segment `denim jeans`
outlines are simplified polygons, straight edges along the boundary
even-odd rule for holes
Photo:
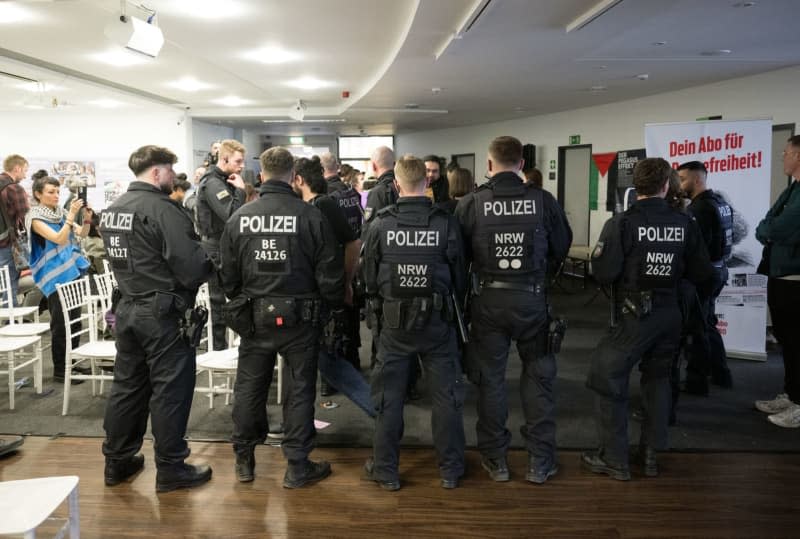
[[[327,351],[321,348],[319,353],[318,366],[320,373],[326,382],[341,392],[368,415],[374,418],[376,413],[370,397],[370,385],[358,370],[349,362],[343,358],[330,355]]]

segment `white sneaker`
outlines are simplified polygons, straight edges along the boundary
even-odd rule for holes
[[[794,404],[788,397],[786,393],[778,394],[776,398],[772,400],[757,400],[754,404],[756,409],[768,414],[776,414],[785,410]]]
[[[800,405],[792,403],[792,405],[782,412],[768,416],[768,420],[774,424],[786,428],[800,428]]]

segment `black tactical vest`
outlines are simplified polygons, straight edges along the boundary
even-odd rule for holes
[[[378,287],[382,299],[398,299],[418,297],[431,297],[434,292],[447,297],[452,285],[451,275],[448,260],[448,222],[447,215],[437,208],[432,208],[429,213],[400,213],[395,205],[380,211],[377,225],[380,229],[380,238],[382,254],[378,271]]]
[[[541,190],[520,182],[518,185],[505,186],[500,184],[488,185],[478,190],[474,196],[474,204],[476,215],[475,226],[472,237],[473,261],[473,269],[480,277],[500,281],[538,280],[544,278],[546,270],[547,248],[547,235],[542,224],[543,199]]]
[[[337,204],[344,214],[350,227],[358,238],[361,236],[363,217],[363,212],[361,206],[361,198],[358,192],[350,186],[346,189],[341,189],[328,194]]]
[[[721,230],[722,239],[721,260],[726,261],[731,257],[733,241],[733,213],[732,209],[722,196],[713,191],[709,199],[716,209],[719,217]]]
[[[643,209],[637,204],[626,211],[624,225],[631,245],[627,249],[624,263],[622,289],[630,291],[644,291],[658,289],[675,289],[684,272],[684,254],[688,230],[689,216],[664,208]]]

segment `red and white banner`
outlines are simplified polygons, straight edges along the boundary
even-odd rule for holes
[[[766,296],[766,277],[754,274],[763,248],[755,237],[755,228],[769,209],[772,125],[771,120],[744,120],[740,121],[715,121],[661,124],[648,124],[644,127],[647,157],[661,157],[667,160],[676,168],[682,163],[695,160],[704,162],[708,172],[708,187],[721,194],[730,204],[734,212],[734,242],[732,259],[728,262],[729,282],[718,299],[716,311],[720,321],[718,327],[723,337],[728,355],[756,359],[766,359],[765,344],[767,311]]]

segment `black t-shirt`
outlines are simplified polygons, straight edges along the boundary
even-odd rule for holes
[[[344,245],[357,239],[357,237],[348,223],[344,213],[333,199],[327,195],[319,195],[312,200],[312,203],[320,210],[327,220],[333,233],[340,245]]]

